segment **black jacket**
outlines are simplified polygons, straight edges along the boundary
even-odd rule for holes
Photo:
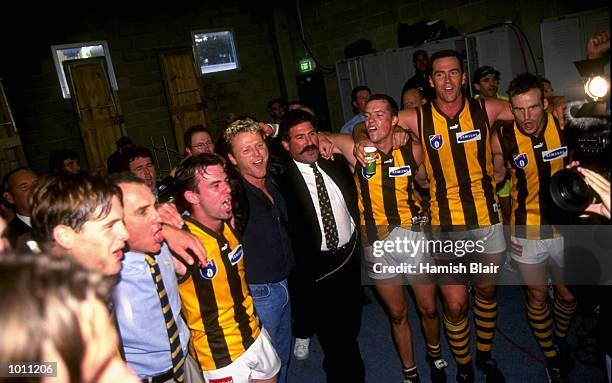
[[[293,160],[289,160],[287,164],[287,170],[279,180],[279,186],[286,202],[289,220],[290,235],[297,266],[304,267],[312,272],[312,276],[316,279],[335,267],[333,258],[322,256],[321,251],[322,235],[313,202],[306,184]],[[320,158],[317,163],[322,170],[331,177],[341,191],[349,212],[356,226],[357,233],[360,223],[355,182],[346,162],[343,158],[336,158],[334,162]]]
[[[7,227],[6,232],[6,236],[9,240],[13,249],[15,249],[17,242],[17,238],[23,234],[31,232],[33,229],[26,224],[21,220],[16,215],[10,222]]]

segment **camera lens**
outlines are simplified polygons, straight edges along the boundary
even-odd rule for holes
[[[580,174],[573,170],[567,169],[563,169],[553,175],[550,182],[550,193],[553,201],[556,206],[561,209],[568,212],[582,212],[589,204],[592,199],[591,190],[585,182]]]

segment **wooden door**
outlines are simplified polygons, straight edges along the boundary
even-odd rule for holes
[[[4,177],[5,174],[14,169],[23,166],[27,166],[27,163],[21,142],[16,127],[13,117],[4,89],[1,79],[0,80],[0,177]]]
[[[181,49],[160,53],[160,60],[167,100],[173,128],[179,152],[183,153],[184,149],[183,136],[186,129],[194,125],[200,125],[207,126],[206,105],[202,88],[201,79],[195,65],[195,61],[192,49]]]
[[[80,129],[89,165],[89,171],[93,174],[103,174],[106,170],[106,160],[115,149],[115,143],[119,137],[126,135],[126,128],[116,92],[112,90],[107,73],[105,60],[102,56],[93,58],[63,61],[63,65],[78,124]]]

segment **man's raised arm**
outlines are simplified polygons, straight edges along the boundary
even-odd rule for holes
[[[354,154],[354,143],[353,139],[350,135],[324,132],[319,132],[319,148],[321,155],[325,158],[330,158],[334,154],[339,154],[343,155],[351,167],[351,171],[355,168],[356,160]]]

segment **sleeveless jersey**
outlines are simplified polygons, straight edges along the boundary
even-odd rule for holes
[[[185,218],[186,224],[190,232],[201,241],[205,249],[208,262],[206,266],[195,266],[187,276],[178,284],[182,303],[182,311],[191,334],[189,345],[189,352],[204,370],[215,370],[229,365],[245,352],[260,334],[260,327],[245,277],[242,246],[229,226],[224,224],[223,234],[217,234],[190,218]]]
[[[387,236],[391,228],[396,226],[409,227],[422,221],[421,208],[413,193],[413,184],[418,168],[409,144],[386,154],[379,151],[376,161],[376,173],[372,175],[366,174],[363,167],[357,162],[354,177],[358,194],[358,205],[367,240],[371,245],[375,240],[383,239]]]
[[[505,162],[509,165],[511,176],[511,188],[512,208],[511,223],[513,227],[513,234],[522,238],[534,239],[549,238],[553,235],[549,219],[550,198],[549,185],[551,176],[566,166],[569,161],[569,152],[558,123],[551,113],[547,113],[546,124],[539,137],[523,134],[514,122],[507,124],[500,128],[499,135],[504,155]]]
[[[462,107],[456,116],[451,118],[440,111],[434,102],[426,103],[417,113],[419,130],[430,187],[431,207],[431,224],[441,226],[445,231],[460,228],[464,230],[500,223],[499,210],[494,191],[493,168],[492,154],[489,139],[489,125],[484,104],[474,99],[464,98]]]

